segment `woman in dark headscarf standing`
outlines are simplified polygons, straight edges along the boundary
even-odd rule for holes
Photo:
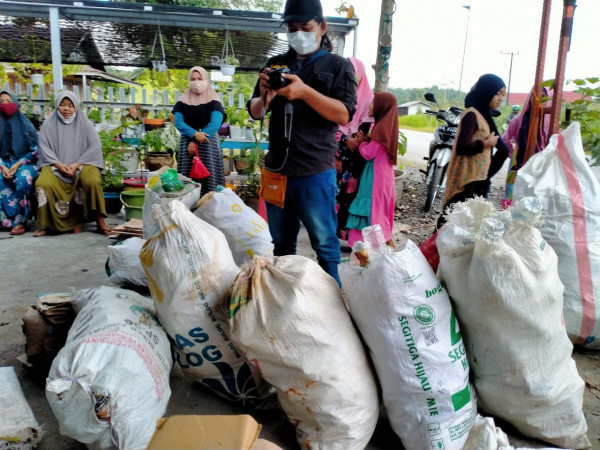
[[[487,197],[489,190],[491,178],[499,171],[508,155],[508,148],[499,136],[499,132],[493,119],[493,112],[500,107],[506,95],[506,89],[505,84],[501,78],[493,74],[485,74],[480,77],[465,98],[465,109],[462,114],[454,143],[451,159],[448,166],[446,186],[442,209],[442,214],[438,220],[438,228],[445,223],[444,212],[448,206],[478,196]],[[494,147],[498,148],[494,154]]]
[[[208,74],[202,67],[196,66],[189,70],[189,87],[181,96],[173,108],[175,126],[181,134],[179,150],[177,156],[177,171],[188,178],[197,147],[200,158],[211,175],[200,180],[201,186],[201,196],[216,189],[218,185],[225,186],[225,180],[223,158],[218,131],[226,116],[225,112],[218,95],[210,85]]]
[[[11,235],[20,235],[26,232],[27,222],[31,215],[31,201],[34,183],[38,176],[37,157],[38,135],[33,125],[19,110],[19,104],[17,98],[7,91],[0,91],[0,98],[0,225],[3,229],[10,230]]]
[[[81,111],[75,94],[69,91],[63,91],[57,94],[55,102],[55,110],[49,118],[45,120],[40,131],[39,156],[42,169],[36,184],[36,193],[38,201],[37,224],[40,229],[33,234],[37,237],[45,236],[49,230],[61,232],[71,231],[80,233],[82,224],[96,220],[98,232],[108,236],[111,231],[105,222],[106,213],[102,185],[102,175],[104,168],[101,141],[93,125]]]

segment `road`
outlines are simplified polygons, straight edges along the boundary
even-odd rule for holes
[[[409,166],[415,166],[419,168],[425,169],[426,165],[426,160],[422,159],[428,156],[428,152],[429,144],[432,138],[432,133],[401,129],[400,131],[407,137],[407,151],[403,157],[399,159],[399,164],[403,164]]]
[[[433,133],[402,129],[400,130],[407,138],[407,152],[402,157],[398,159],[398,164],[410,167],[416,167],[420,169],[426,169],[427,162],[424,158],[428,156],[429,144],[433,136]],[[509,162],[507,159],[502,169],[492,178],[492,185],[497,186],[503,186],[506,182],[506,175],[508,172],[508,166]]]

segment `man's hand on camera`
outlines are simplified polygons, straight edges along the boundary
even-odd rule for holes
[[[270,103],[277,94],[277,92],[269,87],[269,78],[267,73],[270,69],[266,68],[264,72],[260,73],[259,76],[260,97],[264,104],[265,111],[268,111]]]
[[[290,81],[290,84],[276,91],[277,95],[283,96],[289,100],[303,99],[304,94],[307,87],[307,85],[303,82],[301,78],[296,75],[284,73],[280,76]]]

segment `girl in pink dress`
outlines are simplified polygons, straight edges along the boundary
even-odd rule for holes
[[[374,118],[374,125],[367,137],[361,130],[356,136],[359,143],[358,150],[367,161],[365,168],[361,177],[357,196],[350,206],[347,226],[349,229],[348,244],[351,248],[356,241],[363,241],[362,229],[367,226],[376,224],[380,225],[388,245],[394,247],[392,238],[395,198],[395,182],[394,169],[397,162],[398,134],[398,125],[397,102],[393,94],[385,92],[374,93],[374,99],[369,109],[370,116]]]

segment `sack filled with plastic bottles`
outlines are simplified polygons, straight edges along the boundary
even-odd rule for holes
[[[587,425],[582,410],[584,384],[571,357],[573,347],[567,335],[562,317],[563,286],[558,275],[556,254],[535,226],[539,219],[541,204],[536,197],[525,197],[508,210],[498,211],[485,199],[477,198],[456,204],[448,217],[448,221],[439,231],[436,241],[440,256],[438,275],[448,291],[461,327],[478,397],[478,406],[491,414],[507,421],[524,434],[564,448],[579,449],[591,445],[586,437]]]

